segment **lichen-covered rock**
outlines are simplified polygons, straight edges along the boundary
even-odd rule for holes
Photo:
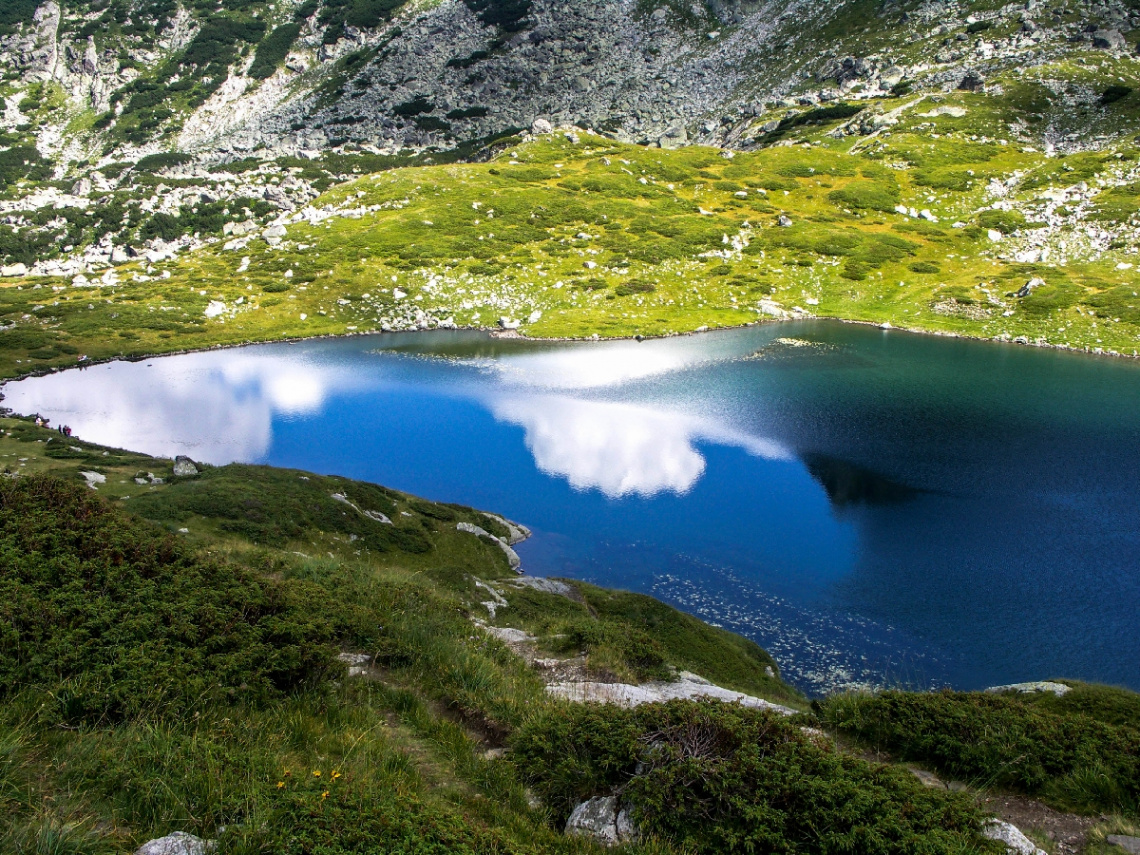
[[[638,832],[627,810],[622,808],[615,796],[606,796],[591,799],[576,806],[567,821],[566,834],[588,837],[605,846],[611,846],[637,840]]]
[[[173,468],[173,474],[178,477],[193,477],[199,474],[196,466],[190,458],[183,456],[177,456]]]
[[[216,841],[204,840],[188,833],[178,831],[164,837],[153,839],[145,843],[137,849],[135,855],[207,855],[216,849]]]
[[[1040,849],[1018,829],[1010,823],[998,820],[992,820],[982,829],[983,836],[1004,844],[1009,852],[1015,855],[1048,855]]]

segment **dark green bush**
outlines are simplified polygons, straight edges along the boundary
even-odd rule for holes
[[[143,172],[153,172],[158,170],[186,164],[193,161],[193,156],[180,152],[160,152],[140,158],[136,164],[136,170]]]
[[[1128,86],[1118,84],[1114,84],[1106,88],[1100,98],[1101,105],[1106,106],[1114,103],[1128,97],[1134,90]]]
[[[379,523],[331,496],[339,490],[349,489],[346,482],[336,479],[302,480],[295,471],[235,464],[205,471],[197,478],[176,483],[160,493],[144,495],[133,502],[133,511],[149,518],[164,522],[181,522],[194,515],[217,521],[221,529],[247,538],[255,543],[278,547],[323,532],[355,536],[363,547],[379,552],[397,550],[410,553],[424,553],[431,550],[431,544],[419,529]],[[353,483],[350,499],[363,511],[376,511],[391,516],[395,507],[387,492]]]
[[[51,161],[44,158],[33,145],[19,145],[0,151],[0,191],[23,179],[35,181],[45,180],[51,177],[52,171]]]
[[[211,65],[226,68],[237,59],[237,44],[241,42],[255,44],[263,37],[267,25],[259,19],[221,15],[216,15],[207,20],[186,48],[180,62],[182,66],[192,65],[204,68]]]
[[[979,837],[983,815],[968,796],[926,789],[904,769],[872,764],[815,742],[795,725],[772,713],[721,703],[677,701],[626,709],[597,705],[564,706],[540,714],[514,735],[512,756],[522,775],[562,822],[576,804],[592,797],[617,792],[642,830],[695,853],[857,853],[864,855],[1001,851]]]
[[[532,4],[531,0],[463,0],[469,9],[474,12],[483,24],[490,27],[498,27],[505,32],[511,33],[520,31],[526,27]]]
[[[0,6],[0,35],[5,35],[15,30],[18,25],[31,22],[34,14],[39,5],[38,0],[5,0]]]
[[[0,694],[32,688],[45,691],[45,717],[71,723],[123,718],[146,712],[181,712],[201,700],[236,699],[262,701],[321,679],[334,668],[331,624],[297,608],[312,593],[301,583],[275,584],[236,567],[197,559],[174,539],[114,509],[81,484],[40,476],[0,482]]]
[[[921,261],[910,264],[909,269],[913,272],[923,274],[936,274],[941,272],[941,268],[939,264],[935,262],[924,261]]]
[[[978,225],[982,228],[996,230],[1004,234],[1010,234],[1026,226],[1026,219],[1020,212],[1013,210],[1006,211],[1000,210],[988,210],[981,213],[978,218]]]
[[[417,95],[416,97],[408,101],[395,105],[392,109],[393,115],[406,118],[411,118],[426,113],[430,113],[434,108],[434,104],[428,100],[426,96],[422,95]]]
[[[296,23],[289,23],[277,27],[259,44],[253,60],[248,71],[249,76],[255,79],[265,79],[271,76],[285,59],[300,32],[301,26]]]
[[[826,723],[908,760],[921,761],[959,779],[1010,788],[1048,799],[1052,803],[1078,810],[1135,813],[1140,807],[1140,728],[1109,724],[1078,712],[1055,713],[1008,695],[945,692],[925,694],[886,692],[876,696],[846,696],[830,699],[821,710]]]
[[[640,293],[650,293],[656,291],[656,286],[650,283],[638,280],[631,280],[618,286],[614,289],[614,293],[618,296],[622,297],[629,296]]]
[[[861,210],[872,210],[890,212],[899,204],[900,191],[896,181],[892,178],[888,180],[863,180],[853,181],[845,187],[828,193],[829,200],[839,206]]]

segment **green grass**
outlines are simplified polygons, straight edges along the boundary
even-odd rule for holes
[[[204,467],[196,478],[173,478],[170,461],[70,440],[21,419],[0,418],[0,568],[0,851],[116,854],[176,828],[219,840],[221,852],[351,853],[394,852],[596,852],[588,842],[561,835],[561,824],[575,800],[619,789],[649,835],[633,852],[764,851],[811,852],[985,852],[976,832],[981,815],[968,797],[926,790],[904,770],[865,762],[801,732],[797,723],[730,706],[681,703],[622,711],[549,701],[537,671],[472,622],[486,619],[487,585],[504,599],[494,623],[530,630],[544,655],[578,656],[598,676],[646,680],[689,669],[722,685],[802,708],[762,649],[647,597],[571,582],[569,597],[517,586],[499,548],[454,528],[462,520],[502,533],[501,525],[475,509],[436,503],[348,479],[259,466]],[[1111,809],[1134,817],[1135,694],[1075,683],[1065,699],[967,698],[964,732],[931,726],[949,696],[898,696],[901,710],[927,710],[928,718],[880,717],[844,698],[825,706],[824,721],[857,732],[838,715],[933,740],[981,786],[1020,786],[1064,806]],[[348,679],[331,654],[340,649],[369,655],[368,677]],[[372,537],[372,529],[416,532],[414,540]],[[94,492],[78,476],[81,469],[107,478]],[[911,751],[933,765],[943,762],[923,745]],[[398,525],[386,526],[361,511],[388,514]],[[1038,787],[1039,769],[1054,777]]]
[[[527,625],[561,617],[562,596],[541,601],[503,583],[514,578],[499,549],[454,528],[461,519],[501,532],[495,520],[467,507],[437,504],[364,483],[265,467],[206,467],[197,478],[172,478],[170,462],[69,440],[22,420],[0,419],[0,456],[19,477],[0,480],[0,548],[4,554],[0,616],[0,808],[0,850],[18,852],[116,853],[177,828],[219,839],[227,852],[402,852],[590,852],[592,847],[546,826],[544,813],[529,806],[522,780],[506,761],[483,756],[546,705],[539,676],[500,643],[473,628],[487,593],[473,583],[498,585],[511,602],[505,611]],[[583,586],[608,632],[640,618],[669,667],[691,666],[693,654],[779,696],[795,693],[762,671],[768,657],[756,647],[650,600]],[[368,540],[367,526],[389,528],[331,497],[342,493],[358,508],[389,514],[423,537],[427,550]],[[347,681],[331,654],[339,648],[370,654],[371,678]],[[609,661],[617,669],[636,670],[636,646],[618,645]],[[108,478],[95,492],[77,473],[92,468]],[[132,478],[147,472],[166,480],[139,485]],[[684,650],[694,640],[704,645],[700,655]]]
[[[967,112],[924,119],[933,102],[916,100],[890,132],[869,143],[833,139],[812,125],[801,130],[815,145],[774,147],[726,158],[709,149],[652,150],[587,135],[576,145],[558,136],[509,146],[489,162],[389,169],[332,187],[316,204],[365,209],[361,216],[291,224],[279,247],[257,238],[230,252],[216,244],[179,260],[119,267],[117,285],[76,288],[45,280],[0,289],[0,318],[11,327],[0,339],[0,375],[11,376],[75,363],[78,357],[103,358],[251,341],[436,325],[493,326],[502,314],[523,321],[527,334],[566,337],[660,335],[808,313],[935,332],[1026,341],[1132,355],[1140,343],[1137,270],[1127,224],[1139,208],[1135,149],[1123,145],[1100,152],[1051,157],[985,135],[995,107],[989,97],[956,92],[942,102]],[[1046,191],[1082,182],[1103,188],[1088,205],[1055,206],[1061,221],[1044,242],[1052,255],[1042,262],[1016,259],[1043,224]],[[1081,250],[1086,217],[1121,235],[1107,250]],[[990,181],[1015,181],[1006,203],[995,207]],[[1013,295],[1035,276],[1049,285],[1022,299]],[[931,212],[937,223],[896,213],[895,205]],[[224,301],[228,311],[208,320],[203,311],[212,300]],[[971,310],[961,310],[965,293],[976,297]]]

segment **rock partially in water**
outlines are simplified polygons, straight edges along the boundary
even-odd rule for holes
[[[135,855],[207,855],[216,849],[216,842],[211,840],[204,840],[188,833],[178,831],[164,837],[150,840],[137,849]]]
[[[638,833],[629,815],[628,809],[622,809],[616,797],[606,796],[591,799],[576,806],[567,821],[566,834],[587,837],[605,846],[612,846],[622,843],[637,841]]]
[[[1008,852],[1017,855],[1048,855],[1040,849],[1018,829],[1010,823],[999,820],[991,820],[982,830],[982,835],[1005,845]]]
[[[1060,697],[1071,691],[1071,687],[1065,684],[1051,681],[1036,681],[996,686],[985,689],[985,693],[1017,693],[1026,694],[1048,692]]]
[[[508,531],[508,536],[507,541],[512,546],[529,538],[532,533],[529,528],[519,523],[514,522],[496,514],[484,512],[485,516],[497,522],[505,527]]]

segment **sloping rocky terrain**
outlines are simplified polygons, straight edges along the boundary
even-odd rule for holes
[[[216,251],[232,249],[251,285],[298,300],[305,287],[280,281],[287,228],[300,222],[327,232],[337,220],[360,220],[353,236],[336,230],[295,250],[326,246],[343,263],[334,299],[355,302],[398,273],[351,265],[384,256],[371,236],[383,222],[403,229],[413,207],[423,223],[456,214],[422,205],[421,179],[480,206],[499,191],[501,168],[535,160],[525,147],[534,140],[568,141],[542,171],[510,170],[512,194],[527,225],[491,259],[478,216],[447,233],[456,245],[418,254],[421,279],[447,281],[465,260],[480,289],[438,303],[377,312],[320,333],[510,322],[546,335],[661,334],[767,317],[813,314],[1131,354],[1136,347],[1134,286],[1139,211],[1135,137],[1140,130],[1140,3],[1069,0],[1056,3],[764,0],[554,2],[550,0],[264,0],[193,0],[13,0],[0,9],[0,98],[0,272],[8,283],[36,276],[39,286],[111,288],[165,279],[194,280],[185,311],[204,316],[220,342],[223,318],[208,306],[237,299],[224,290],[235,270]],[[574,263],[599,266],[576,308],[543,295],[541,266],[609,218],[623,221],[625,238],[611,221],[606,256]],[[639,323],[631,312],[581,312],[608,287],[635,289],[638,305],[678,276],[700,278],[698,305]],[[639,214],[687,216],[651,239],[671,263],[636,269]],[[592,153],[613,177],[565,184],[563,172],[593,170]],[[849,285],[897,274],[908,301],[894,306],[903,291]],[[653,200],[612,208],[651,191],[617,186],[621,173],[659,191]],[[394,169],[400,179],[349,191],[348,182]],[[309,333],[280,318],[254,337]],[[203,282],[219,288],[204,310],[195,303]],[[790,229],[785,237],[758,241],[758,226]],[[485,167],[478,173],[440,170],[464,162]],[[17,325],[29,312],[12,307],[3,323]],[[565,192],[575,192],[591,211],[566,205]],[[328,306],[315,305],[298,317],[329,316]],[[1033,307],[1031,323],[1019,323],[1021,300]],[[391,292],[419,299],[402,279]],[[881,227],[908,232],[883,243]]]

